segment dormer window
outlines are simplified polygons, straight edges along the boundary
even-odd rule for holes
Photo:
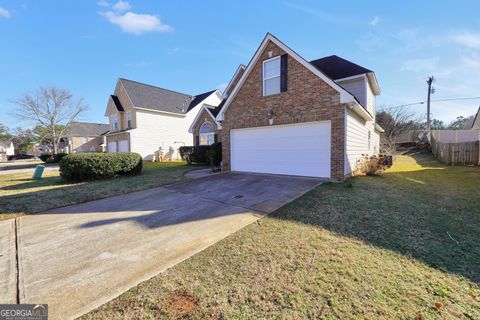
[[[267,96],[279,93],[281,92],[280,87],[281,63],[280,56],[267,60],[263,62],[263,96]]]

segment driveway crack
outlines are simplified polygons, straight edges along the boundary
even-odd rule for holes
[[[17,218],[14,218],[14,230],[15,250],[15,270],[16,274],[15,279],[15,290],[16,290],[15,294],[16,300],[16,304],[20,304],[20,292],[19,288],[20,284],[20,280],[19,259],[19,244],[18,229],[19,227]]]

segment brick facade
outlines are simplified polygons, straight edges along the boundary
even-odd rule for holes
[[[214,132],[217,136],[217,142],[221,142],[221,138],[219,132],[215,119],[213,119],[211,115],[204,109],[201,112],[197,119],[197,120],[193,128],[193,145],[195,146],[197,145],[197,141],[196,137],[199,136],[199,130],[201,126],[204,122],[209,121],[212,125],[214,129]]]
[[[286,53],[274,43],[269,42],[249,75],[225,112],[220,133],[223,151],[223,170],[230,170],[230,129],[269,126],[268,111],[273,110],[274,125],[331,120],[331,178],[340,180],[344,178],[345,121],[345,106],[340,103],[340,94],[334,89],[292,57],[288,57],[288,91],[277,94],[263,97],[262,62],[270,58],[267,52],[272,51],[272,58]]]

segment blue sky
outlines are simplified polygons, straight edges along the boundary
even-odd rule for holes
[[[53,85],[69,89],[75,96],[84,98],[89,108],[80,120],[106,122],[103,116],[108,96],[113,92],[118,77],[124,77],[194,95],[215,88],[224,88],[240,62],[247,64],[267,31],[272,33],[308,60],[336,54],[375,71],[382,91],[377,103],[391,106],[425,100],[427,75],[436,76],[434,99],[480,96],[480,3],[476,1],[309,1],[146,1],[55,1],[51,0],[29,1],[0,0],[0,122],[12,127],[30,125],[13,119],[11,100],[40,86]],[[448,102],[435,102],[432,106],[433,117],[449,121],[460,115],[467,116],[475,113],[480,103],[480,99]],[[425,105],[408,107],[420,116],[425,116]]]

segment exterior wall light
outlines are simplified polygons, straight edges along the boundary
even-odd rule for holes
[[[271,107],[268,111],[268,117],[270,126],[271,125],[273,125],[273,110]]]

